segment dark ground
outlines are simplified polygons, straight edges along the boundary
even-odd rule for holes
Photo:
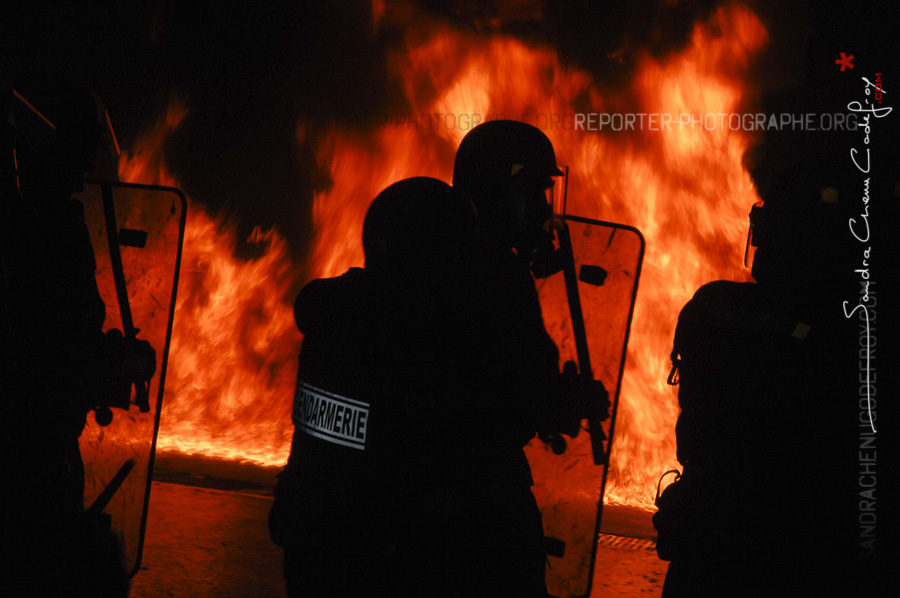
[[[227,475],[221,476],[223,463],[212,460],[161,455],[157,462],[157,471],[153,485],[141,568],[132,581],[131,598],[184,597],[246,598],[281,598],[286,596],[281,570],[281,550],[269,540],[266,519],[271,503],[271,484],[275,470],[237,464],[227,465]],[[606,507],[598,548],[592,597],[660,596],[668,564],[656,557],[653,531],[647,511],[622,507]],[[191,461],[190,474],[181,473],[187,460]],[[242,478],[241,483],[227,478]],[[209,476],[216,470],[220,477]]]

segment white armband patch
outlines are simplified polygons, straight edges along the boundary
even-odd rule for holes
[[[298,381],[294,402],[293,423],[307,434],[327,441],[361,450],[365,450],[369,404],[332,393]]]

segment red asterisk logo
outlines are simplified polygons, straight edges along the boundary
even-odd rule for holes
[[[852,63],[853,58],[854,60],[854,55],[847,56],[845,52],[841,52],[839,60],[835,60],[835,64],[839,64],[841,72],[844,72],[847,67],[853,70],[854,66]]]

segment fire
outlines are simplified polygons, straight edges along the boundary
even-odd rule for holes
[[[767,39],[762,23],[747,9],[734,6],[718,10],[709,22],[696,25],[690,45],[664,60],[643,57],[628,88],[613,92],[602,88],[589,73],[560,64],[554,49],[530,46],[509,37],[484,38],[432,22],[409,34],[406,47],[389,56],[391,70],[404,82],[409,110],[393,113],[382,126],[364,131],[335,127],[308,137],[309,122],[299,126],[298,139],[320,139],[315,148],[320,169],[329,173],[333,186],[315,194],[313,210],[316,232],[311,258],[310,277],[335,276],[363,262],[360,239],[363,217],[370,201],[383,187],[408,176],[426,175],[450,181],[455,150],[465,133],[479,121],[496,118],[522,119],[543,129],[555,144],[559,162],[571,166],[568,212],[639,227],[648,242],[620,401],[606,501],[650,508],[659,474],[675,465],[674,426],[678,411],[675,390],[665,384],[677,312],[700,285],[715,279],[747,280],[749,274],[740,267],[749,207],[758,199],[740,160],[752,138],[723,121],[716,128],[680,125],[681,115],[725,115],[740,112],[746,93],[745,73],[748,62]],[[235,232],[191,205],[160,443],[160,448],[246,459],[265,464],[283,463],[290,446],[290,412],[295,358],[299,344],[290,312],[292,272],[284,241],[275,232],[257,233],[270,246],[264,256],[248,263],[231,257]],[[185,115],[177,104],[121,165],[124,180],[175,184],[155,156],[164,137]],[[657,115],[656,127],[647,119],[642,129],[590,131],[577,127],[576,115],[600,113]],[[380,2],[374,25],[387,18]],[[671,117],[669,128],[662,127],[661,114]]]
[[[697,24],[688,48],[662,62],[644,57],[628,92],[604,93],[587,73],[561,66],[553,49],[528,47],[516,39],[501,37],[485,39],[436,25],[429,35],[412,38],[408,48],[392,57],[392,66],[404,82],[412,115],[394,117],[393,122],[368,135],[334,130],[318,155],[333,176],[334,188],[316,196],[316,221],[320,231],[315,248],[316,275],[331,276],[363,262],[358,240],[363,216],[369,201],[386,185],[410,175],[428,175],[450,181],[454,151],[464,134],[480,119],[509,118],[527,121],[544,130],[554,143],[559,161],[572,167],[568,209],[570,213],[637,226],[648,241],[622,391],[606,501],[650,508],[659,474],[675,465],[674,425],[678,410],[675,390],[665,384],[677,313],[699,286],[715,279],[748,280],[749,274],[740,267],[749,208],[757,199],[750,180],[740,161],[751,140],[746,132],[732,129],[727,120],[680,126],[681,115],[729,115],[739,111],[746,87],[741,78],[749,60],[767,38],[760,21],[745,8],[720,9],[707,24]],[[646,115],[645,130],[592,132],[576,128],[575,114],[615,112]],[[668,129],[661,127],[662,114],[673,119]]]
[[[587,192],[573,192],[573,199],[603,195],[603,190],[612,188],[599,207],[612,213],[609,218],[632,223],[644,232],[648,246],[633,324],[618,420],[607,501],[650,506],[658,475],[677,464],[674,460],[674,425],[678,410],[675,389],[665,384],[677,312],[701,284],[718,279],[747,281],[750,273],[740,268],[749,207],[758,200],[741,160],[750,140],[746,133],[719,125],[713,130],[687,128],[642,135],[638,144],[619,150],[606,146],[606,152],[628,156],[623,162],[597,160]],[[745,84],[738,78],[751,55],[765,40],[766,34],[760,22],[745,9],[719,10],[708,26],[697,25],[689,48],[661,64],[646,58],[634,86],[643,112],[682,115],[732,114],[738,112]]]
[[[283,463],[287,458],[292,430],[290,407],[296,369],[293,362],[299,351],[299,335],[293,321],[290,292],[296,281],[285,241],[275,231],[254,230],[251,241],[267,248],[262,257],[246,262],[231,255],[236,245],[235,228],[209,216],[200,204],[189,202],[179,289],[158,444],[158,449],[247,461],[265,465]],[[124,152],[120,160],[120,178],[130,182],[178,186],[163,162],[161,148],[166,136],[178,127],[188,112],[184,105],[175,101],[161,120],[142,137],[130,154]]]

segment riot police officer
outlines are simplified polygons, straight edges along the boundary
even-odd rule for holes
[[[304,335],[293,415],[295,430],[290,459],[279,481],[270,520],[271,537],[285,549],[285,574],[291,596],[349,596],[460,595],[460,579],[469,584],[467,571],[456,569],[452,555],[461,549],[453,534],[455,498],[464,492],[459,477],[457,446],[472,452],[475,430],[466,423],[474,419],[469,390],[474,388],[465,368],[475,339],[467,312],[470,305],[458,291],[475,218],[470,205],[439,180],[419,177],[393,184],[376,197],[366,215],[363,231],[365,269],[353,268],[340,277],[311,281],[300,293],[294,306],[297,325]]]
[[[523,447],[537,432],[580,423],[583,412],[563,409],[557,349],[545,331],[530,266],[552,250],[552,238],[545,226],[551,215],[545,192],[557,170],[550,140],[531,126],[502,123],[472,130],[458,152],[453,190],[433,179],[415,178],[392,185],[374,200],[362,231],[367,266],[334,279],[313,281],[299,294],[294,311],[303,337],[294,414],[296,429],[291,456],[279,483],[270,519],[273,539],[285,548],[286,577],[292,595],[391,595],[544,597],[546,556],[540,514],[531,490],[532,480]],[[329,428],[329,409],[346,415],[348,404],[365,410],[365,437],[348,438]],[[602,408],[599,383],[584,388]]]
[[[512,417],[506,417],[501,449],[494,452],[496,467],[504,472],[489,504],[493,512],[505,511],[502,522],[484,523],[506,548],[503,556],[486,552],[481,555],[488,567],[505,573],[497,578],[508,580],[492,587],[498,596],[546,596],[545,573],[546,554],[540,513],[530,488],[533,484],[528,463],[522,448],[537,434],[576,433],[583,418],[598,422],[608,416],[607,394],[599,382],[574,374],[560,375],[558,349],[547,334],[532,272],[545,276],[559,270],[559,251],[554,249],[551,225],[552,207],[547,199],[556,177],[562,176],[551,141],[537,128],[517,121],[490,121],[473,128],[461,142],[454,165],[453,186],[472,200],[478,213],[478,269],[482,277],[482,327],[489,345],[493,347],[493,377],[488,400]]]
[[[132,381],[149,380],[156,368],[155,352],[146,341],[126,342],[120,333],[104,334],[105,306],[97,287],[94,255],[81,204],[71,196],[82,188],[86,172],[92,168],[104,132],[95,98],[86,86],[64,75],[34,78],[28,97],[3,84],[3,125],[4,157],[0,195],[0,247],[3,279],[0,283],[0,425],[3,488],[0,500],[0,556],[4,589],[18,596],[126,596],[128,585],[115,542],[103,517],[87,517],[83,505],[84,471],[78,442],[89,410],[100,405],[119,403],[123,396],[112,396],[124,381],[126,393]]]
[[[852,471],[854,422],[852,393],[852,331],[841,313],[841,301],[854,294],[846,209],[855,188],[852,174],[843,164],[803,163],[785,167],[768,162],[755,175],[764,202],[751,208],[749,250],[756,249],[751,265],[755,283],[717,281],[701,287],[679,314],[672,355],[674,366],[671,382],[678,382],[681,411],[676,425],[677,457],[685,469],[673,492],[667,489],[654,519],[670,560],[663,596],[792,596],[802,593],[843,595],[853,589],[853,506]],[[680,530],[671,537],[672,524]]]

